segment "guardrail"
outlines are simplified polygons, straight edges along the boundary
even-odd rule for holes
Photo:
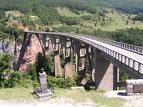
[[[105,53],[111,56],[117,60],[121,62],[120,63],[124,64],[134,70],[141,74],[143,74],[143,64],[130,58],[126,56],[121,54],[122,53],[115,52],[115,51],[103,46],[96,44],[93,42],[86,40],[85,39],[86,43],[90,44],[94,44],[97,49],[98,47],[98,49],[103,51]]]
[[[85,36],[91,38],[95,40],[103,42],[108,44],[122,48],[136,53],[143,55],[143,47],[129,44],[125,43],[112,40],[99,37],[92,36],[88,35],[89,36]]]

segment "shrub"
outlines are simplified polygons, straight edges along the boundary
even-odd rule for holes
[[[78,25],[80,22],[81,21],[77,18],[73,17],[69,17],[61,16],[61,22],[66,24],[67,25]]]
[[[28,70],[27,71],[31,78],[31,80],[35,81],[38,80],[38,72],[36,72],[36,65],[34,64],[29,64],[28,66]]]
[[[4,84],[6,75],[10,70],[11,61],[12,59],[10,55],[8,54],[7,54],[3,53],[5,54],[0,54],[0,87],[4,87]]]
[[[23,73],[15,71],[10,72],[8,75],[8,79],[7,77],[4,81],[4,88],[20,87],[25,87],[26,88],[31,86],[32,84],[32,80],[29,78],[31,78],[30,75],[26,74],[28,73]]]
[[[84,20],[91,20],[92,18],[92,16],[90,15],[85,15],[80,17]]]
[[[49,88],[53,87],[54,89],[54,87],[61,88],[69,88],[73,85],[74,85],[75,82],[74,81],[69,79],[64,79],[63,77],[55,78],[57,77],[48,76],[48,86]]]
[[[54,75],[54,71],[53,73],[54,69],[53,66],[54,66],[52,57],[53,55],[53,53],[47,56],[49,57],[47,57],[42,53],[41,53],[39,52],[37,56],[36,63],[35,62],[36,70],[34,72],[36,71],[36,74],[39,75],[40,70],[43,68],[47,74],[48,75]],[[34,69],[35,69],[35,68],[34,67]]]

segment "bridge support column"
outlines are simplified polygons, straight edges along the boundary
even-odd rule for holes
[[[53,46],[51,47],[53,47],[54,55],[54,67],[55,77],[59,77],[62,76],[61,65],[60,55],[59,50],[60,43],[59,42],[59,38],[57,38],[56,34],[55,36],[50,38],[51,42]]]
[[[96,77],[95,73],[96,63],[96,49],[92,47],[91,48],[91,72],[92,80],[94,84],[94,87],[96,87],[95,84],[96,86],[95,82],[96,84]]]
[[[72,69],[71,56],[71,40],[66,38],[66,40],[64,46],[65,50],[64,55],[64,62],[65,60],[64,65],[64,75],[65,79],[70,78],[72,78],[73,74]]]
[[[101,55],[99,50],[97,48],[96,51],[96,57],[95,55],[96,59],[95,76],[96,88],[104,90],[113,90],[114,88],[114,77],[113,79],[114,73],[114,68],[113,64],[109,62],[109,61],[104,58],[105,57]]]
[[[114,66],[113,70],[114,68],[113,77],[113,84],[114,82],[113,90],[117,90],[119,79],[119,68],[115,66]]]
[[[61,65],[60,56],[58,51],[55,51],[54,61],[54,65],[55,77],[58,77],[62,75],[61,69]]]
[[[72,78],[73,73],[72,70],[72,62],[71,64],[70,59],[72,58],[68,57],[65,59],[64,69],[64,73],[65,79]]]
[[[86,46],[85,45],[78,42],[76,42],[75,45],[76,60],[76,70],[77,76],[79,83],[80,84],[85,85],[87,81],[83,79],[86,77],[86,66],[87,58],[86,54],[87,54],[86,50]]]

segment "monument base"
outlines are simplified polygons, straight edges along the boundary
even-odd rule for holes
[[[35,95],[40,99],[45,98],[51,98],[53,94],[50,90],[47,89],[45,93],[42,93],[41,90],[39,90],[35,91]]]
[[[126,92],[128,96],[137,95],[142,95],[143,93],[143,79],[134,79],[130,80],[126,80]]]

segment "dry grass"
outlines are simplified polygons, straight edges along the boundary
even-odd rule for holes
[[[102,91],[97,91],[93,90],[88,92],[87,91],[79,90],[81,89],[76,90],[60,89],[55,89],[55,95],[58,96],[64,96],[70,98],[71,98],[77,102],[90,101],[95,103],[99,105],[105,105],[111,107],[122,107],[125,102],[125,100],[118,98],[106,98],[108,97],[104,96],[104,92]]]
[[[34,99],[31,93],[32,93],[33,89],[32,91],[32,88],[8,88],[6,89],[0,89],[0,99],[7,100],[33,100]]]
[[[122,107],[122,106],[125,102],[125,100],[118,98],[106,98],[108,97],[104,96],[104,92],[102,91],[94,91],[96,90],[88,91],[89,92],[85,91],[84,91],[80,89],[75,90],[67,89],[56,88],[55,91],[55,96],[60,97],[65,97],[70,98],[79,103],[82,102],[84,102],[88,101],[93,102],[99,105],[99,106],[101,105],[105,105],[109,107]],[[33,91],[32,88],[9,88],[7,89],[0,89],[0,99],[7,100],[14,100],[23,101],[27,100],[29,101],[34,100],[34,98],[31,93]]]

